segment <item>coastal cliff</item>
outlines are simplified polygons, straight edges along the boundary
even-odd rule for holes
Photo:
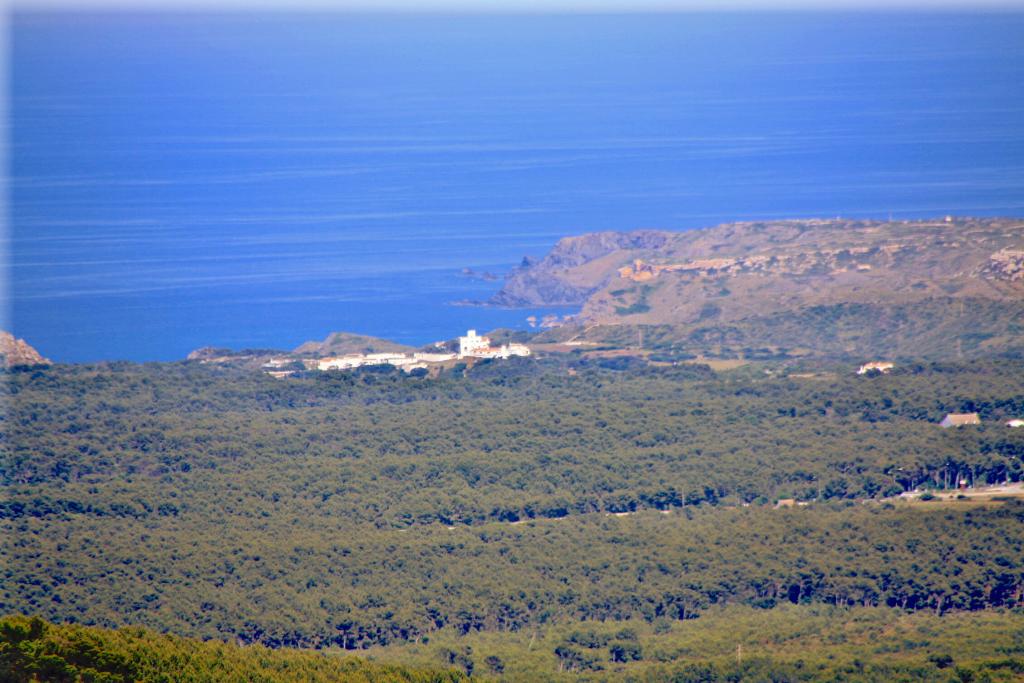
[[[503,288],[490,300],[492,304],[510,306],[550,306],[581,305],[596,292],[618,264],[633,253],[662,248],[673,233],[654,231],[627,232],[603,232],[563,238],[540,262],[525,257],[520,266],[507,276]]]
[[[953,338],[948,353],[964,353],[963,335],[972,347],[1003,350],[1022,346],[1020,326],[1024,319],[1024,220],[1003,218],[949,218],[937,220],[905,221],[794,220],[738,223],[685,232],[598,233],[562,239],[543,260],[526,263],[510,274],[495,303],[536,305],[573,304],[582,307],[577,319],[584,339],[606,342],[624,335],[620,328],[659,327],[661,340],[705,351],[709,345],[691,343],[695,335],[731,346],[814,346],[838,329],[824,324],[804,334],[795,333],[811,318],[848,322],[851,334],[869,331],[902,337],[911,351],[914,337],[941,329]],[[845,336],[835,347],[853,352],[867,349]],[[569,332],[549,333],[552,339]]]

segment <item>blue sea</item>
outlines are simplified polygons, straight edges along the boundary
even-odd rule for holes
[[[600,230],[690,229],[728,221],[790,217],[923,217],[939,215],[1021,215],[1024,202],[1024,14],[815,13],[614,15],[484,15],[36,13],[21,11],[11,18],[8,326],[55,361],[180,359],[197,346],[290,348],[340,329],[418,344],[452,337],[469,327],[523,326],[538,311],[456,306],[452,302],[490,297],[501,283],[464,277],[462,268],[503,273],[527,255],[541,256],[562,236]]]

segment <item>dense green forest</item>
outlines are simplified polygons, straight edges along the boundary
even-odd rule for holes
[[[364,683],[468,681],[467,675],[486,680],[531,681],[606,681],[705,683],[735,681],[797,682],[802,681],[1015,681],[1024,676],[1024,629],[1018,616],[1004,612],[960,613],[939,618],[927,613],[900,614],[888,609],[790,606],[773,610],[732,607],[710,612],[699,621],[601,622],[544,626],[514,633],[479,632],[465,636],[444,629],[417,641],[372,648],[357,658],[338,648],[316,651],[195,641],[134,626],[115,630],[75,625],[52,625],[36,617],[0,617],[0,680],[85,681],[125,683],[132,681],[343,682]]]
[[[630,358],[588,359],[572,356],[459,366],[435,379],[382,369],[320,373],[280,380],[242,369],[190,363],[59,366],[8,373],[4,379],[0,613],[34,614],[53,621],[110,626],[139,625],[186,635],[268,645],[331,648],[409,647],[442,635],[459,640],[591,624],[678,628],[727,608],[782,615],[786,609],[872,610],[941,619],[960,613],[999,610],[1019,629],[1024,573],[1024,506],[1015,502],[907,502],[891,497],[915,487],[952,487],[961,477],[978,485],[1021,479],[1024,433],[1002,422],[1024,414],[1024,361],[1008,358],[947,364],[901,363],[891,375],[856,376],[851,366],[747,367],[719,375],[700,365],[654,366]],[[590,648],[554,641],[542,651],[554,670],[593,671]],[[432,664],[488,671],[485,660],[455,647]],[[946,412],[977,410],[983,425],[945,431],[936,424]],[[633,644],[620,638],[614,655],[602,644],[602,663],[635,656]],[[790,496],[808,506],[773,510],[772,502]],[[708,663],[723,676],[731,676],[725,660]]]
[[[11,397],[0,482],[11,492],[3,516],[42,515],[68,510],[125,517],[170,514],[199,501],[172,500],[174,492],[197,489],[226,476],[253,511],[283,496],[309,514],[332,515],[342,510],[351,520],[399,526],[414,523],[471,523],[583,512],[677,507],[685,504],[762,502],[778,498],[825,499],[887,496],[924,484],[946,487],[962,475],[980,483],[1021,479],[1024,431],[1004,428],[1003,420],[1024,415],[1024,361],[1009,359],[954,365],[907,365],[888,376],[857,377],[851,368],[809,376],[770,376],[758,369],[718,376],[703,366],[647,367],[625,357],[610,360],[540,363],[524,359],[479,365],[465,377],[456,372],[437,380],[405,376],[397,370],[317,373],[281,382],[261,374],[197,365],[66,367],[11,374],[4,389]],[[935,426],[947,412],[979,411],[985,426],[944,432]],[[138,499],[94,498],[89,487],[127,484]]]
[[[803,681],[1018,681],[1024,678],[1024,626],[1019,615],[1004,611],[960,612],[939,617],[927,612],[906,613],[884,608],[842,608],[788,605],[769,610],[738,606],[708,610],[699,620],[672,620],[569,623],[533,628],[513,633],[476,632],[462,637],[450,631],[435,632],[429,639],[371,648],[365,655],[418,667],[454,662],[473,671],[474,676],[493,676],[512,681],[613,681],[698,683],[749,681],[781,683]]]
[[[653,512],[622,519],[591,515],[571,519],[453,529],[379,530],[289,516],[186,521],[166,518],[152,521],[101,519],[70,515],[66,521],[27,519],[9,527],[14,534],[5,567],[4,610],[107,625],[131,623],[207,637],[227,637],[270,645],[362,647],[418,638],[447,626],[463,634],[478,631],[515,631],[544,623],[583,620],[687,620],[715,605],[740,603],[766,609],[790,602],[838,605],[877,605],[934,612],[1018,606],[1024,584],[1021,551],[1024,546],[1024,510],[1014,506],[962,511],[839,509],[795,510],[715,510],[669,515]]]
[[[216,641],[204,642],[157,633],[141,628],[125,628],[116,631],[75,625],[54,625],[35,617],[12,616],[0,619],[0,681],[21,681],[129,683],[136,681],[171,683],[210,681],[240,683],[286,683],[291,681],[365,683],[453,683],[466,678],[462,672],[438,667],[419,669],[373,663],[350,657],[330,657],[314,652],[284,649],[276,651],[261,647],[241,647]]]

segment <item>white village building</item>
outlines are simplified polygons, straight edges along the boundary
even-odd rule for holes
[[[454,359],[456,358],[456,354],[444,352],[414,352],[413,357],[416,361],[428,363],[433,362],[443,362]]]
[[[872,371],[876,371],[882,373],[887,373],[891,371],[895,364],[891,362],[877,362],[870,362],[863,365],[858,369],[857,374],[860,375],[864,375]]]
[[[356,368],[366,364],[364,356],[355,354],[338,357],[325,358],[317,360],[317,369],[323,371],[336,369],[340,370]]]
[[[477,335],[476,330],[470,328],[465,336],[460,336],[458,339],[459,357],[472,356],[477,356],[490,350],[491,346],[491,341],[489,337]]]
[[[961,427],[967,425],[981,425],[979,414],[975,412],[973,413],[953,413],[947,414],[940,424],[943,428],[956,427]]]
[[[349,354],[333,357],[301,359],[301,363],[309,370],[348,370],[366,366],[389,364],[409,372],[415,369],[429,369],[429,364],[446,362],[458,358],[488,358],[505,359],[515,356],[528,356],[532,353],[525,344],[511,343],[496,347],[492,346],[490,338],[478,335],[475,330],[468,330],[466,335],[458,338],[459,352],[457,354],[441,350],[411,353],[385,352],[365,354]],[[286,376],[294,371],[281,372],[281,369],[288,364],[297,362],[293,359],[270,359],[264,366],[264,370],[270,372],[276,376]]]
[[[530,350],[525,344],[511,343],[496,347],[492,346],[490,337],[476,335],[476,331],[471,329],[467,331],[466,335],[458,338],[459,346],[459,358],[471,357],[478,358],[488,358],[507,359],[513,356],[527,356],[531,354]]]

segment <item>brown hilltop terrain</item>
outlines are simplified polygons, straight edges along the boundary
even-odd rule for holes
[[[0,366],[8,368],[23,366],[49,365],[50,361],[44,357],[35,349],[22,339],[18,339],[8,332],[0,331]]]
[[[831,220],[796,220],[738,223],[685,232],[650,231],[592,234],[562,239],[543,260],[525,263],[510,275],[494,302],[506,305],[581,305],[577,329],[548,333],[550,340],[567,337],[616,344],[638,344],[636,330],[647,330],[646,346],[669,346],[684,350],[734,355],[747,351],[775,352],[778,348],[847,353],[883,352],[951,357],[977,351],[1004,351],[1024,346],[1024,219],[959,219],[895,222]]]
[[[359,353],[378,353],[389,352],[404,353],[414,351],[413,347],[408,346],[380,338],[344,332],[332,332],[322,341],[307,341],[294,350],[292,354],[310,355],[315,357]]]

